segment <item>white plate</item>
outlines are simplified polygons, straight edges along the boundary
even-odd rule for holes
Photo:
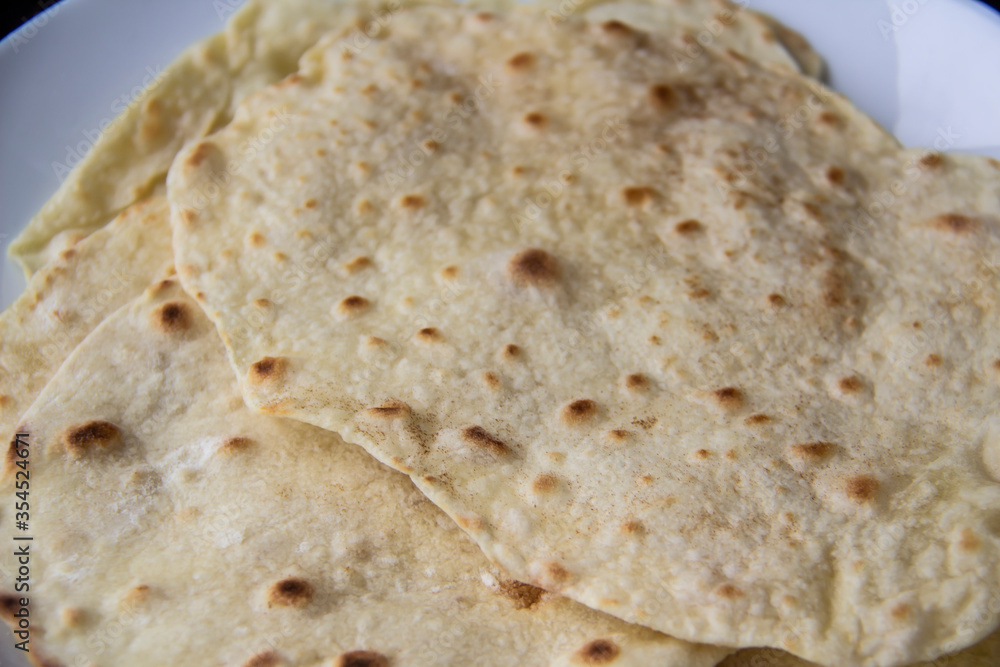
[[[0,44],[0,247],[4,250],[0,283],[0,306],[6,307],[25,286],[19,269],[6,259],[6,246],[58,186],[60,168],[74,152],[84,151],[105,121],[188,44],[219,29],[240,0],[160,0],[140,3],[115,0],[66,0],[34,19]],[[971,0],[743,0],[743,4],[772,13],[807,36],[828,62],[832,83],[908,145],[986,153],[1000,159],[1000,70],[986,63],[1000,63],[1000,14]],[[16,666],[23,664],[4,631],[0,631],[0,664]]]

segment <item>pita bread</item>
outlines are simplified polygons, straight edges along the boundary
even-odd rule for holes
[[[72,354],[25,416],[32,498],[32,650],[44,664],[142,667],[147,665],[328,666],[623,664],[711,667],[730,651],[680,642],[511,580],[486,560],[476,546],[405,478],[331,433],[299,423],[258,415],[244,406],[220,339],[209,321],[172,280],[165,279],[105,321]],[[5,550],[3,610],[19,608],[9,587],[16,565],[10,550]],[[4,503],[0,522],[9,533],[13,516]]]
[[[349,46],[360,50],[406,6],[447,3],[428,0],[249,0],[227,23],[225,30],[188,48],[102,132],[97,142],[10,246],[9,255],[20,263],[29,277],[55,253],[47,247],[62,234],[85,235],[97,230],[123,208],[149,195],[162,182],[169,165],[181,146],[227,124],[238,104],[254,92],[294,72],[299,56],[329,31],[346,36]],[[711,47],[730,46],[754,58],[789,67],[797,66],[789,51],[811,68],[819,58],[802,38],[786,51],[788,29],[765,21],[757,14],[726,2],[692,2],[688,0],[652,0],[639,15],[629,10],[637,4],[603,4],[598,9],[625,21],[637,18],[647,21],[646,28],[689,32],[688,42],[677,57],[696,58],[702,49],[699,38]],[[579,10],[579,4],[554,3],[537,5],[557,21]],[[509,3],[500,1],[478,5],[499,7]]]
[[[1000,162],[909,152],[839,95],[801,77],[755,64],[734,52],[710,52],[681,68],[668,37],[568,20],[554,28],[524,13],[496,16],[415,10],[396,18],[389,36],[346,60],[344,44],[326,40],[304,56],[300,73],[241,107],[232,126],[180,154],[168,179],[178,274],[220,328],[251,405],[333,430],[410,476],[428,497],[465,525],[489,557],[523,580],[677,637],[719,645],[780,647],[822,664],[895,665],[930,659],[974,643],[997,628],[1000,587],[1000,423],[1000,359],[997,264],[1000,237]],[[239,158],[239,145],[264,131],[279,113],[292,118],[256,155]]]

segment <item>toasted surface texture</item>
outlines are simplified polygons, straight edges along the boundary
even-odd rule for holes
[[[188,48],[102,132],[101,137],[8,249],[29,276],[55,254],[49,246],[62,234],[88,234],[99,228],[122,209],[148,195],[161,183],[174,156],[183,145],[227,124],[237,105],[254,92],[293,73],[300,56],[326,32],[343,35],[354,50],[364,50],[373,36],[387,29],[394,15],[407,6],[446,3],[436,0],[250,0],[228,20],[225,30]],[[819,58],[802,39],[793,50],[782,36],[788,29],[756,13],[722,1],[652,0],[646,3],[606,3],[596,10],[623,21],[642,20],[648,30],[686,31],[688,39],[678,57],[695,58],[703,51],[698,35],[707,36],[709,47],[736,49],[750,57],[778,65],[811,67]],[[583,9],[583,5],[541,1],[535,8],[548,11],[556,22]],[[501,1],[472,3],[484,6],[500,6],[508,3]],[[233,11],[223,3],[221,16]]]
[[[1000,663],[1000,633],[995,632],[979,643],[961,651],[941,657],[931,662],[916,663],[911,667],[994,667]],[[725,658],[717,667],[816,667],[815,663],[809,662],[777,649],[745,649]]]
[[[226,129],[177,157],[168,181],[178,274],[223,332],[246,397],[257,409],[314,423],[362,445],[382,461],[407,472],[430,498],[463,524],[491,558],[524,580],[674,636],[723,645],[776,646],[824,664],[897,665],[969,646],[995,629],[1000,591],[1000,439],[996,411],[1000,393],[996,260],[1000,242],[1000,163],[979,158],[910,153],[838,95],[802,77],[757,66],[734,52],[707,53],[683,67],[671,57],[675,43],[614,24],[547,23],[522,15],[413,11],[395,18],[390,36],[349,57],[337,41],[324,41],[306,55],[298,77],[255,97]],[[294,119],[254,156],[239,160],[238,147],[281,112]]]
[[[329,432],[300,423],[259,415],[245,407],[215,328],[176,284],[157,283],[98,327],[68,359],[25,416],[32,505],[31,594],[32,649],[60,664],[141,665],[451,665],[590,664],[580,657],[615,654],[617,664],[711,667],[730,651],[680,642],[514,581],[489,564],[472,541],[404,477]],[[7,549],[3,557],[3,610],[10,610],[15,559]],[[3,505],[0,526],[13,532],[11,507]]]
[[[156,195],[130,207],[97,234],[67,245],[44,269],[33,276],[23,294],[0,315],[0,443],[9,443],[21,415],[32,403],[52,375],[80,341],[105,318],[137,295],[157,277],[166,278],[173,265],[167,203],[162,195]]]

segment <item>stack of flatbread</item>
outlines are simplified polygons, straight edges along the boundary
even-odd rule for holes
[[[0,317],[0,429],[6,439],[0,525],[13,535],[15,485],[30,474],[31,587],[16,593],[17,558],[0,555],[0,613],[14,626],[28,598],[31,658],[45,667],[168,665],[393,667],[409,665],[663,665],[669,667],[929,664],[968,667],[1000,664],[1000,162],[986,158],[909,150],[821,81],[822,61],[801,37],[772,19],[720,0],[490,4],[250,0],[217,35],[191,47],[107,131],[11,247],[30,277],[26,292]]]

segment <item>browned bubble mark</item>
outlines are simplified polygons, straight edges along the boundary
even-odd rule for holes
[[[238,436],[236,437],[231,437],[226,439],[219,448],[220,453],[229,455],[244,452],[250,449],[254,443],[252,439],[246,437]]]
[[[341,300],[336,307],[338,314],[344,317],[354,317],[359,315],[368,310],[370,306],[369,300],[361,296],[356,295],[352,295]]]
[[[440,270],[441,277],[447,280],[453,280],[458,276],[459,272],[459,268],[454,265],[449,265]]]
[[[980,538],[970,528],[962,528],[958,542],[958,547],[963,551],[971,553],[979,550],[982,544]]]
[[[366,410],[367,415],[374,418],[386,420],[390,420],[408,417],[411,413],[411,409],[407,404],[400,401],[391,401],[380,406],[371,407]]]
[[[646,392],[650,387],[651,383],[648,377],[641,373],[634,373],[627,376],[624,381],[625,387],[631,391],[638,392]]]
[[[298,608],[306,606],[312,599],[314,592],[312,585],[304,579],[296,577],[291,577],[281,580],[271,585],[267,592],[268,606],[276,606]]]
[[[510,259],[507,265],[507,276],[517,287],[527,287],[550,288],[557,284],[560,274],[559,264],[555,257],[543,250],[536,248],[529,248],[519,252]]]
[[[278,667],[281,661],[280,656],[274,651],[267,651],[255,655],[250,658],[244,663],[242,667]]]
[[[155,327],[163,333],[174,334],[182,332],[190,328],[192,323],[192,315],[188,305],[180,301],[170,301],[159,306],[152,311],[152,320]]]
[[[844,489],[848,497],[853,500],[860,503],[865,503],[873,501],[877,496],[880,486],[879,481],[870,475],[858,475],[845,480],[844,485]]]
[[[61,441],[69,455],[75,458],[90,453],[98,451],[109,451],[121,445],[122,433],[118,426],[110,422],[101,420],[93,420],[85,423],[69,427],[61,436]]]
[[[929,152],[921,157],[919,160],[921,166],[931,169],[939,169],[944,163],[944,158],[942,154],[934,152]]]
[[[612,19],[604,22],[600,24],[601,30],[606,34],[618,37],[625,37],[632,36],[635,32],[631,27],[621,21]]]
[[[840,128],[843,124],[843,120],[840,116],[833,112],[825,111],[820,113],[818,117],[820,124],[833,128]]]
[[[539,130],[545,129],[548,125],[549,121],[546,115],[538,111],[534,111],[526,114],[523,118],[523,122],[528,126],[534,129]]]
[[[681,97],[673,87],[667,84],[655,84],[650,87],[648,93],[650,101],[655,108],[661,111],[666,111],[674,109],[680,103]]]
[[[417,210],[426,206],[428,201],[422,196],[418,194],[407,194],[400,198],[399,202],[401,207],[408,210]]]
[[[5,592],[0,594],[0,617],[9,623],[15,623],[15,615],[22,608],[20,602],[20,596]]]
[[[840,391],[845,394],[851,394],[860,392],[864,387],[862,381],[856,376],[843,377],[837,381],[837,386]]]
[[[497,583],[496,589],[499,594],[512,602],[514,607],[519,610],[529,609],[539,602],[545,593],[545,590],[514,580],[503,580]]]
[[[389,667],[389,661],[387,657],[382,654],[368,650],[353,650],[339,655],[333,663],[334,667]]]
[[[260,247],[266,244],[266,239],[261,233],[254,231],[249,234],[247,238],[247,242],[252,246],[256,247]]]
[[[925,365],[932,368],[941,366],[943,363],[942,357],[940,355],[932,353],[927,356],[924,360]]]
[[[256,384],[260,384],[277,381],[283,377],[287,370],[287,359],[280,357],[265,357],[250,365],[249,374],[249,378],[252,383]]]
[[[444,337],[438,329],[433,327],[426,327],[417,331],[416,336],[419,341],[427,343],[435,343],[444,341]]]
[[[500,356],[507,360],[513,360],[521,355],[521,351],[520,347],[515,344],[507,344],[501,349]]]
[[[183,209],[179,212],[179,216],[182,222],[186,225],[192,225],[197,219],[197,212],[193,210],[189,209]]]
[[[613,441],[618,442],[624,442],[629,438],[631,434],[629,431],[622,429],[612,429],[607,432],[607,437]]]
[[[196,168],[203,164],[213,156],[219,153],[219,149],[213,144],[207,141],[203,141],[196,145],[186,158],[184,163],[187,167]]]
[[[593,419],[597,415],[598,407],[595,401],[588,399],[579,399],[571,402],[563,407],[560,412],[560,420],[564,423],[570,425],[578,425],[586,423]]]
[[[846,174],[842,168],[835,166],[830,166],[825,173],[826,178],[831,184],[839,186],[843,185],[846,179]]]
[[[949,213],[938,216],[932,221],[932,225],[938,230],[960,236],[972,234],[979,229],[979,221],[973,218],[955,213]]]
[[[712,392],[712,396],[715,403],[720,407],[726,410],[735,410],[741,408],[744,403],[744,397],[742,391],[734,387],[723,387]]]
[[[369,268],[373,265],[372,260],[365,256],[359,256],[354,258],[345,264],[344,268],[349,274],[353,274],[363,270]]]
[[[482,427],[477,425],[471,425],[463,428],[461,432],[461,436],[463,440],[481,450],[497,456],[503,456],[510,453],[510,448],[502,441],[491,434]]]
[[[573,661],[578,664],[589,665],[602,665],[609,664],[617,659],[620,653],[620,649],[618,645],[610,639],[595,639],[585,645],[576,652],[573,657]]]
[[[496,390],[500,388],[502,384],[500,378],[497,373],[491,371],[487,371],[482,373],[481,377],[483,382],[489,389]]]
[[[694,451],[692,455],[694,459],[703,461],[711,458],[711,452],[706,449],[699,449]]]
[[[653,202],[657,195],[656,190],[648,186],[631,186],[622,189],[621,196],[626,205],[634,208],[647,206]]]
[[[636,536],[644,535],[646,531],[644,524],[637,520],[628,520],[621,525],[621,532],[627,535]]]
[[[727,583],[719,586],[715,589],[715,594],[719,597],[728,600],[736,600],[744,597],[744,592],[736,586],[732,584]]]
[[[527,52],[521,52],[514,55],[507,60],[506,65],[507,69],[514,72],[522,72],[531,68],[535,65],[536,61],[534,54]]]
[[[693,219],[689,219],[677,223],[674,228],[676,233],[684,237],[691,237],[696,235],[703,231],[704,227],[700,221]]]
[[[837,445],[833,443],[824,441],[816,441],[814,442],[802,443],[793,445],[789,448],[789,452],[792,457],[807,463],[818,463],[831,457],[837,450]]]
[[[559,484],[558,477],[550,473],[544,473],[535,477],[531,485],[531,490],[537,494],[545,494],[550,493],[556,490]]]
[[[745,424],[753,426],[762,425],[767,424],[773,421],[771,417],[765,414],[759,413],[748,416],[744,421]]]

